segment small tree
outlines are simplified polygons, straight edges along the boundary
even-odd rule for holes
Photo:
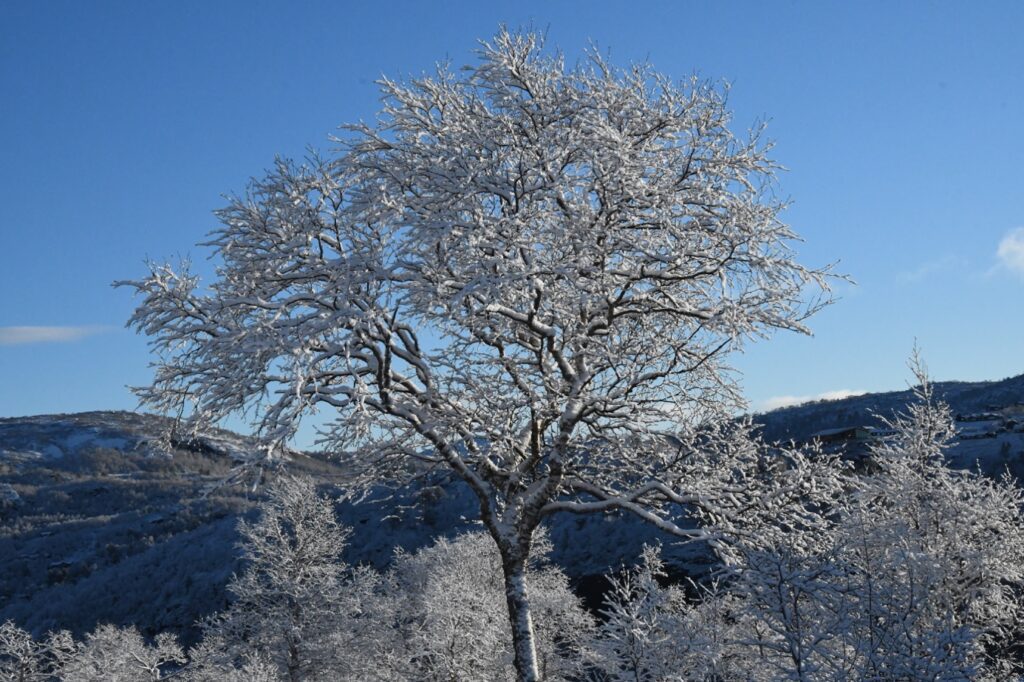
[[[752,657],[735,644],[743,627],[741,611],[734,612],[731,596],[714,589],[693,585],[699,592],[699,599],[692,598],[678,585],[663,586],[658,580],[667,577],[657,548],[645,547],[639,564],[610,578],[611,586],[602,609],[603,621],[587,643],[588,662],[593,679],[603,682],[678,682],[694,680],[712,680],[755,679],[755,665],[749,665]]]
[[[994,480],[977,472],[952,470],[944,457],[957,431],[950,407],[936,399],[924,366],[915,352],[911,366],[918,384],[915,390],[916,401],[905,414],[887,423],[896,435],[873,448],[872,456],[881,471],[866,478],[852,502],[841,536],[847,556],[863,577],[863,594],[855,630],[865,646],[868,672],[882,676],[924,678],[953,671],[978,679],[1007,679],[1023,672],[1014,648],[1024,613],[1020,600],[1024,590],[1024,491],[1011,479]]]
[[[159,681],[171,676],[169,669],[182,666],[187,660],[175,636],[165,632],[157,635],[153,644],[148,644],[134,627],[122,628],[112,625],[100,625],[61,657],[56,670],[58,679],[70,682],[126,682]]]
[[[52,679],[54,670],[67,655],[74,650],[74,642],[70,634],[66,631],[54,633],[42,641],[37,641],[26,631],[16,626],[13,621],[8,620],[0,625],[0,680],[7,682],[47,682]]]
[[[376,610],[387,618],[376,631],[389,634],[395,643],[386,647],[395,663],[393,679],[430,681],[467,680],[512,681],[517,676],[513,663],[512,633],[504,613],[505,593],[500,553],[486,533],[475,532],[462,535],[450,541],[443,538],[413,554],[399,553],[390,572],[387,593]],[[537,542],[531,568],[531,604],[538,616],[535,634],[539,674],[546,680],[573,680],[579,672],[583,643],[594,625],[559,568],[542,562],[551,545],[543,535]]]
[[[278,682],[280,678],[278,668],[264,652],[250,651],[238,655],[239,646],[208,630],[205,639],[189,651],[189,663],[183,674],[183,679],[187,682]]]
[[[340,560],[350,531],[338,524],[331,500],[318,494],[311,479],[282,476],[268,487],[266,500],[260,505],[260,518],[254,523],[240,522],[241,547],[248,562],[246,570],[230,582],[227,589],[236,597],[230,608],[208,621],[205,633],[211,641],[219,642],[225,656],[218,662],[208,649],[206,668],[219,666],[229,669],[238,664],[258,667],[259,661],[250,660],[254,651],[270,659],[282,677],[292,681],[346,678],[349,668],[358,665],[362,624],[358,622],[377,580],[371,572],[351,569]]]
[[[781,523],[776,531],[743,537],[730,548],[739,578],[732,587],[750,628],[737,640],[773,679],[1012,679],[1021,672],[1014,646],[1019,641],[1024,587],[1024,528],[1020,523],[1024,494],[1015,483],[948,468],[943,454],[956,432],[949,407],[936,400],[925,371],[916,355],[912,364],[918,384],[909,411],[886,424],[895,434],[871,449],[876,472],[848,480],[848,493],[832,499],[825,524],[808,529]]]
[[[805,303],[807,285],[825,287],[824,273],[798,265],[788,245],[795,236],[778,217],[784,205],[772,196],[773,165],[759,128],[743,139],[732,134],[724,90],[694,79],[678,85],[643,64],[620,71],[595,53],[573,68],[543,50],[539,35],[502,32],[479,49],[479,62],[459,71],[441,65],[436,75],[407,82],[380,81],[384,104],[377,123],[346,126],[339,155],[298,166],[284,160],[219,214],[222,224],[210,241],[221,261],[216,282],[204,293],[189,270],[154,263],[147,278],[127,283],[145,297],[130,322],[160,353],[153,385],[139,392],[144,403],[170,413],[188,406],[196,424],[252,409],[260,433],[271,444],[284,444],[303,415],[326,406],[338,414],[323,436],[328,446],[346,452],[362,486],[410,474],[415,463],[448,467],[474,491],[482,520],[501,554],[517,670],[524,681],[539,678],[526,575],[535,530],[551,513],[627,510],[685,538],[702,535],[671,522],[671,504],[736,503],[743,492],[688,487],[680,472],[695,449],[661,435],[666,426],[684,431],[729,415],[741,399],[723,360],[745,340],[781,329],[804,331],[803,321],[821,302]]]
[[[228,609],[207,621],[204,642],[192,652],[189,680],[266,676],[269,663],[274,679],[307,680],[377,680],[381,682],[466,679],[513,680],[511,635],[507,618],[502,616],[504,593],[500,556],[491,540],[483,533],[468,533],[451,541],[443,539],[414,553],[398,552],[391,569],[383,576],[368,568],[349,569],[338,558],[348,532],[336,524],[330,500],[318,495],[309,479],[282,478],[271,485],[257,524],[241,524],[243,549],[250,563],[245,573],[233,579],[228,587],[237,597]],[[577,672],[582,642],[592,623],[558,568],[538,564],[550,545],[543,539],[533,567],[532,582],[535,608],[544,616],[537,633],[540,667],[546,679],[566,679]]]

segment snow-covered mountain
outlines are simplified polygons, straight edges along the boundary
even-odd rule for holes
[[[168,436],[170,421],[160,417],[122,412],[89,413],[0,419],[0,621],[10,618],[40,634],[54,628],[69,628],[80,634],[101,622],[136,623],[149,634],[168,628],[191,636],[193,622],[225,604],[224,584],[238,567],[235,527],[239,516],[250,510],[255,501],[247,489],[216,485],[229,475],[238,457],[255,446],[252,440],[222,430],[181,441]],[[295,467],[329,479],[330,467],[300,456]]]
[[[101,623],[136,624],[148,636],[165,630],[180,633],[187,644],[196,637],[195,621],[226,606],[226,582],[240,567],[236,527],[239,518],[252,510],[261,494],[248,486],[220,486],[242,455],[256,447],[254,440],[220,430],[182,441],[167,437],[171,421],[159,416],[121,412],[88,413],[0,419],[0,622],[9,619],[40,635],[52,629],[68,628],[80,635]],[[346,558],[352,564],[368,563],[380,568],[389,563],[397,546],[412,551],[428,544],[436,537],[479,528],[476,503],[464,485],[441,479],[432,484],[373,494],[361,503],[338,502],[339,515],[354,530]],[[705,553],[690,547],[669,546],[673,541],[633,518],[564,516],[549,529],[557,549],[553,558],[588,590],[593,577],[637,557],[645,542],[661,541],[676,570],[697,571]],[[328,490],[344,479],[344,469],[328,460],[296,453],[288,470],[313,476]]]
[[[145,635],[167,630],[181,633],[187,643],[196,637],[195,621],[226,606],[226,581],[240,566],[236,528],[238,518],[250,513],[261,493],[249,486],[221,486],[239,458],[256,447],[254,440],[221,429],[188,440],[168,438],[170,421],[158,416],[118,411],[0,419],[0,622],[10,618],[38,634],[65,627],[80,635],[100,623],[135,624]],[[373,495],[361,504],[338,503],[339,515],[353,530],[347,561],[383,567],[397,548],[417,549],[438,536],[478,528],[475,502],[463,484],[438,480],[434,484]],[[937,392],[961,417],[962,436],[951,452],[952,464],[998,474],[1006,470],[1024,480],[1024,376],[993,382],[937,383]],[[699,548],[681,546],[636,519],[613,516],[560,516],[548,528],[556,549],[552,558],[588,593],[601,583],[593,577],[636,558],[645,543],[662,542],[669,565],[679,572],[699,572],[709,557]],[[849,440],[838,439],[834,447],[855,449],[864,445],[861,435],[884,437],[879,417],[897,412],[912,396],[906,391],[861,396],[782,409],[755,417],[768,441],[809,440],[817,434],[850,433]],[[314,476],[327,489],[345,480],[345,469],[332,461],[296,453],[290,470]]]
[[[937,382],[934,386],[937,398],[947,403],[955,414],[960,435],[948,454],[950,463],[959,468],[979,468],[987,474],[999,476],[1006,470],[1024,482],[1024,374],[997,381],[973,382]],[[826,440],[837,432],[858,429],[873,430],[876,437],[884,437],[883,418],[890,418],[901,410],[912,398],[912,391],[908,390],[858,395],[840,400],[820,401],[784,408],[753,416],[754,422],[762,425],[761,434],[768,442],[807,441],[820,434]],[[852,442],[838,446],[853,449],[863,449],[864,442]]]

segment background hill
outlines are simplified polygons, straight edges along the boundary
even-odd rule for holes
[[[162,417],[122,412],[89,413],[0,419],[0,622],[10,618],[36,634],[65,627],[80,635],[101,623],[134,624],[147,636],[167,630],[179,633],[187,643],[196,639],[195,621],[227,605],[227,579],[240,568],[236,523],[259,502],[258,487],[221,485],[241,455],[257,446],[252,439],[219,429],[187,441],[167,437],[172,422]],[[347,561],[384,567],[398,547],[413,550],[438,537],[477,528],[475,502],[463,485],[440,478],[428,485],[375,493],[361,504],[338,503],[339,516],[354,529]],[[935,388],[961,418],[962,437],[950,451],[951,463],[997,475],[1007,470],[1024,481],[1024,376],[993,382],[944,382]],[[561,515],[549,527],[556,550],[551,559],[564,568],[584,595],[592,600],[601,588],[600,574],[637,557],[644,543],[662,542],[669,565],[678,573],[701,573],[711,558],[699,547],[682,546],[632,517]],[[909,390],[801,405],[754,416],[768,441],[808,440],[822,431],[881,425],[879,416],[892,416],[912,398]],[[341,465],[297,452],[289,470],[314,476],[326,489],[337,488],[346,478]],[[865,442],[853,440],[829,444],[839,451],[864,451]]]
[[[817,431],[855,425],[880,425],[879,416],[890,417],[903,408],[912,397],[912,390],[908,390],[857,395],[839,400],[816,401],[754,415],[754,422],[761,424],[764,437],[770,441],[799,440]],[[992,411],[1024,404],[1024,374],[1017,376],[997,381],[971,382],[947,381],[933,384],[937,397],[950,405],[953,411],[962,415]]]
[[[223,484],[242,454],[257,447],[254,440],[221,429],[187,441],[167,437],[172,421],[158,416],[119,411],[0,419],[0,622],[10,619],[37,635],[65,627],[80,636],[100,623],[134,624],[147,636],[163,631],[178,632],[188,644],[198,637],[195,622],[227,605],[226,583],[241,567],[236,526],[240,517],[251,514],[260,497],[259,487]],[[352,564],[388,565],[397,546],[413,551],[438,537],[480,528],[474,499],[463,485],[440,477],[430,485],[376,492],[360,503],[338,502],[339,516],[353,531],[346,558]],[[592,577],[638,556],[644,542],[672,542],[633,518],[564,516],[550,530],[558,550],[553,557],[592,596]],[[313,476],[328,492],[344,481],[344,469],[328,460],[296,452],[287,471]],[[708,559],[699,548],[672,546],[665,552],[677,570],[698,571]]]
[[[949,405],[957,417],[960,436],[948,453],[950,464],[962,468],[979,468],[986,473],[999,476],[1006,470],[1020,480],[1024,478],[1024,374],[997,381],[973,382],[938,382],[934,384],[936,396]],[[753,415],[754,422],[761,425],[761,434],[767,442],[805,441],[830,430],[864,427],[879,429],[883,427],[883,418],[891,418],[913,399],[912,390],[866,394],[833,401],[818,401]]]
[[[187,442],[167,438],[170,422],[162,417],[121,412],[96,412],[0,420],[0,621],[10,618],[39,634],[51,629],[68,628],[80,634],[99,622],[136,623],[148,634],[168,628],[192,636],[191,626],[197,618],[225,605],[224,585],[238,566],[235,526],[239,516],[251,510],[256,500],[244,487],[217,485],[230,474],[238,456],[255,445],[251,440],[226,431],[217,431]],[[294,468],[328,480],[334,472],[329,465],[298,455]]]

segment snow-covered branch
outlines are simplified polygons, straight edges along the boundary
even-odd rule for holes
[[[733,134],[724,88],[694,79],[676,83],[643,64],[620,70],[595,54],[573,68],[544,49],[539,35],[502,31],[480,47],[478,62],[458,71],[442,65],[435,74],[404,82],[381,80],[382,108],[375,123],[344,126],[335,155],[298,164],[282,160],[219,213],[221,225],[208,240],[218,264],[216,280],[205,290],[188,270],[154,263],[147,278],[126,283],[143,297],[129,324],[150,337],[158,359],[153,384],[138,390],[143,403],[202,423],[245,412],[277,454],[304,416],[326,407],[337,416],[321,434],[325,445],[350,461],[356,486],[415,474],[423,450],[452,469],[478,495],[482,518],[510,565],[523,566],[533,532],[547,512],[627,508],[663,526],[671,521],[648,504],[654,497],[623,492],[655,470],[663,502],[700,493],[666,465],[675,459],[649,445],[665,428],[684,429],[728,418],[742,401],[726,362],[730,351],[779,329],[805,332],[804,320],[828,300],[828,272],[800,265],[790,247],[797,237],[780,218],[784,205],[773,197],[774,164],[759,129],[743,137]],[[595,501],[578,501],[569,480],[586,480],[604,492]],[[594,454],[594,443],[615,455]]]

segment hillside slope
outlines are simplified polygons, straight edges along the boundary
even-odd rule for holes
[[[65,627],[80,635],[101,623],[134,624],[146,635],[168,630],[181,634],[187,643],[196,639],[195,622],[227,604],[226,582],[241,568],[235,528],[240,517],[251,513],[261,494],[247,487],[221,485],[240,456],[257,445],[249,438],[219,430],[187,442],[166,442],[170,421],[158,416],[118,412],[89,413],[0,419],[0,622],[9,618],[38,635]],[[480,529],[475,499],[463,484],[440,477],[428,485],[372,493],[363,503],[338,502],[340,519],[353,530],[346,558],[352,564],[388,565],[397,547],[413,551],[440,536]],[[580,581],[637,558],[645,542],[663,542],[669,563],[678,571],[696,572],[708,559],[703,549],[680,546],[633,517],[564,515],[549,528],[556,550],[552,559]],[[328,493],[344,480],[344,469],[329,461],[296,453],[287,471],[314,476]]]
[[[80,635],[99,623],[134,624],[146,635],[168,630],[182,634],[187,644],[196,637],[195,622],[227,604],[226,582],[241,566],[235,528],[240,517],[251,513],[261,493],[248,487],[221,485],[240,456],[256,447],[254,440],[220,429],[186,441],[167,440],[170,422],[158,416],[119,411],[0,419],[0,622],[9,618],[38,634],[65,627]],[[475,502],[465,485],[440,477],[430,485],[376,493],[360,504],[338,503],[339,516],[354,530],[346,558],[350,563],[386,567],[398,546],[413,551],[437,537],[480,528]],[[994,476],[1008,470],[1024,481],[1024,376],[993,382],[945,382],[936,385],[937,392],[963,419],[964,434],[951,451],[951,463],[962,468],[978,466]],[[597,583],[593,577],[636,558],[645,543],[661,542],[670,568],[679,573],[700,573],[711,559],[699,546],[683,546],[632,517],[563,515],[555,518],[548,528],[556,547],[552,559],[589,592]],[[879,415],[892,416],[912,398],[909,390],[802,405],[755,416],[767,441],[805,441],[821,431],[880,425]],[[288,470],[314,476],[328,492],[345,480],[345,469],[328,460],[297,453]]]
[[[225,604],[224,584],[239,567],[235,528],[239,516],[249,512],[256,500],[246,488],[219,485],[231,472],[237,458],[255,445],[251,440],[220,429],[184,443],[167,438],[169,420],[151,415],[115,412],[0,419],[0,622],[9,618],[39,634],[51,629],[68,628],[80,634],[100,622],[138,625],[148,635],[167,628],[192,637],[194,621]],[[328,479],[333,472],[328,465],[299,456],[294,467]]]
[[[1024,481],[1024,374],[997,381],[977,382],[935,382],[934,387],[937,398],[949,404],[956,417],[960,435],[948,453],[950,465],[961,468],[978,468],[987,474],[997,476],[1007,471],[1019,480]],[[761,426],[761,434],[767,442],[807,441],[816,435],[832,431],[862,427],[878,429],[883,426],[883,417],[891,418],[913,399],[912,390],[859,395],[839,400],[819,401],[753,415],[752,420]]]
[[[768,441],[800,440],[815,432],[853,425],[879,425],[879,416],[889,417],[901,410],[914,397],[910,388],[900,391],[869,393],[836,400],[817,401],[753,415],[754,422],[763,426],[762,433]],[[946,381],[934,383],[935,395],[959,414],[979,413],[1024,404],[1024,374],[997,381],[971,382]]]

